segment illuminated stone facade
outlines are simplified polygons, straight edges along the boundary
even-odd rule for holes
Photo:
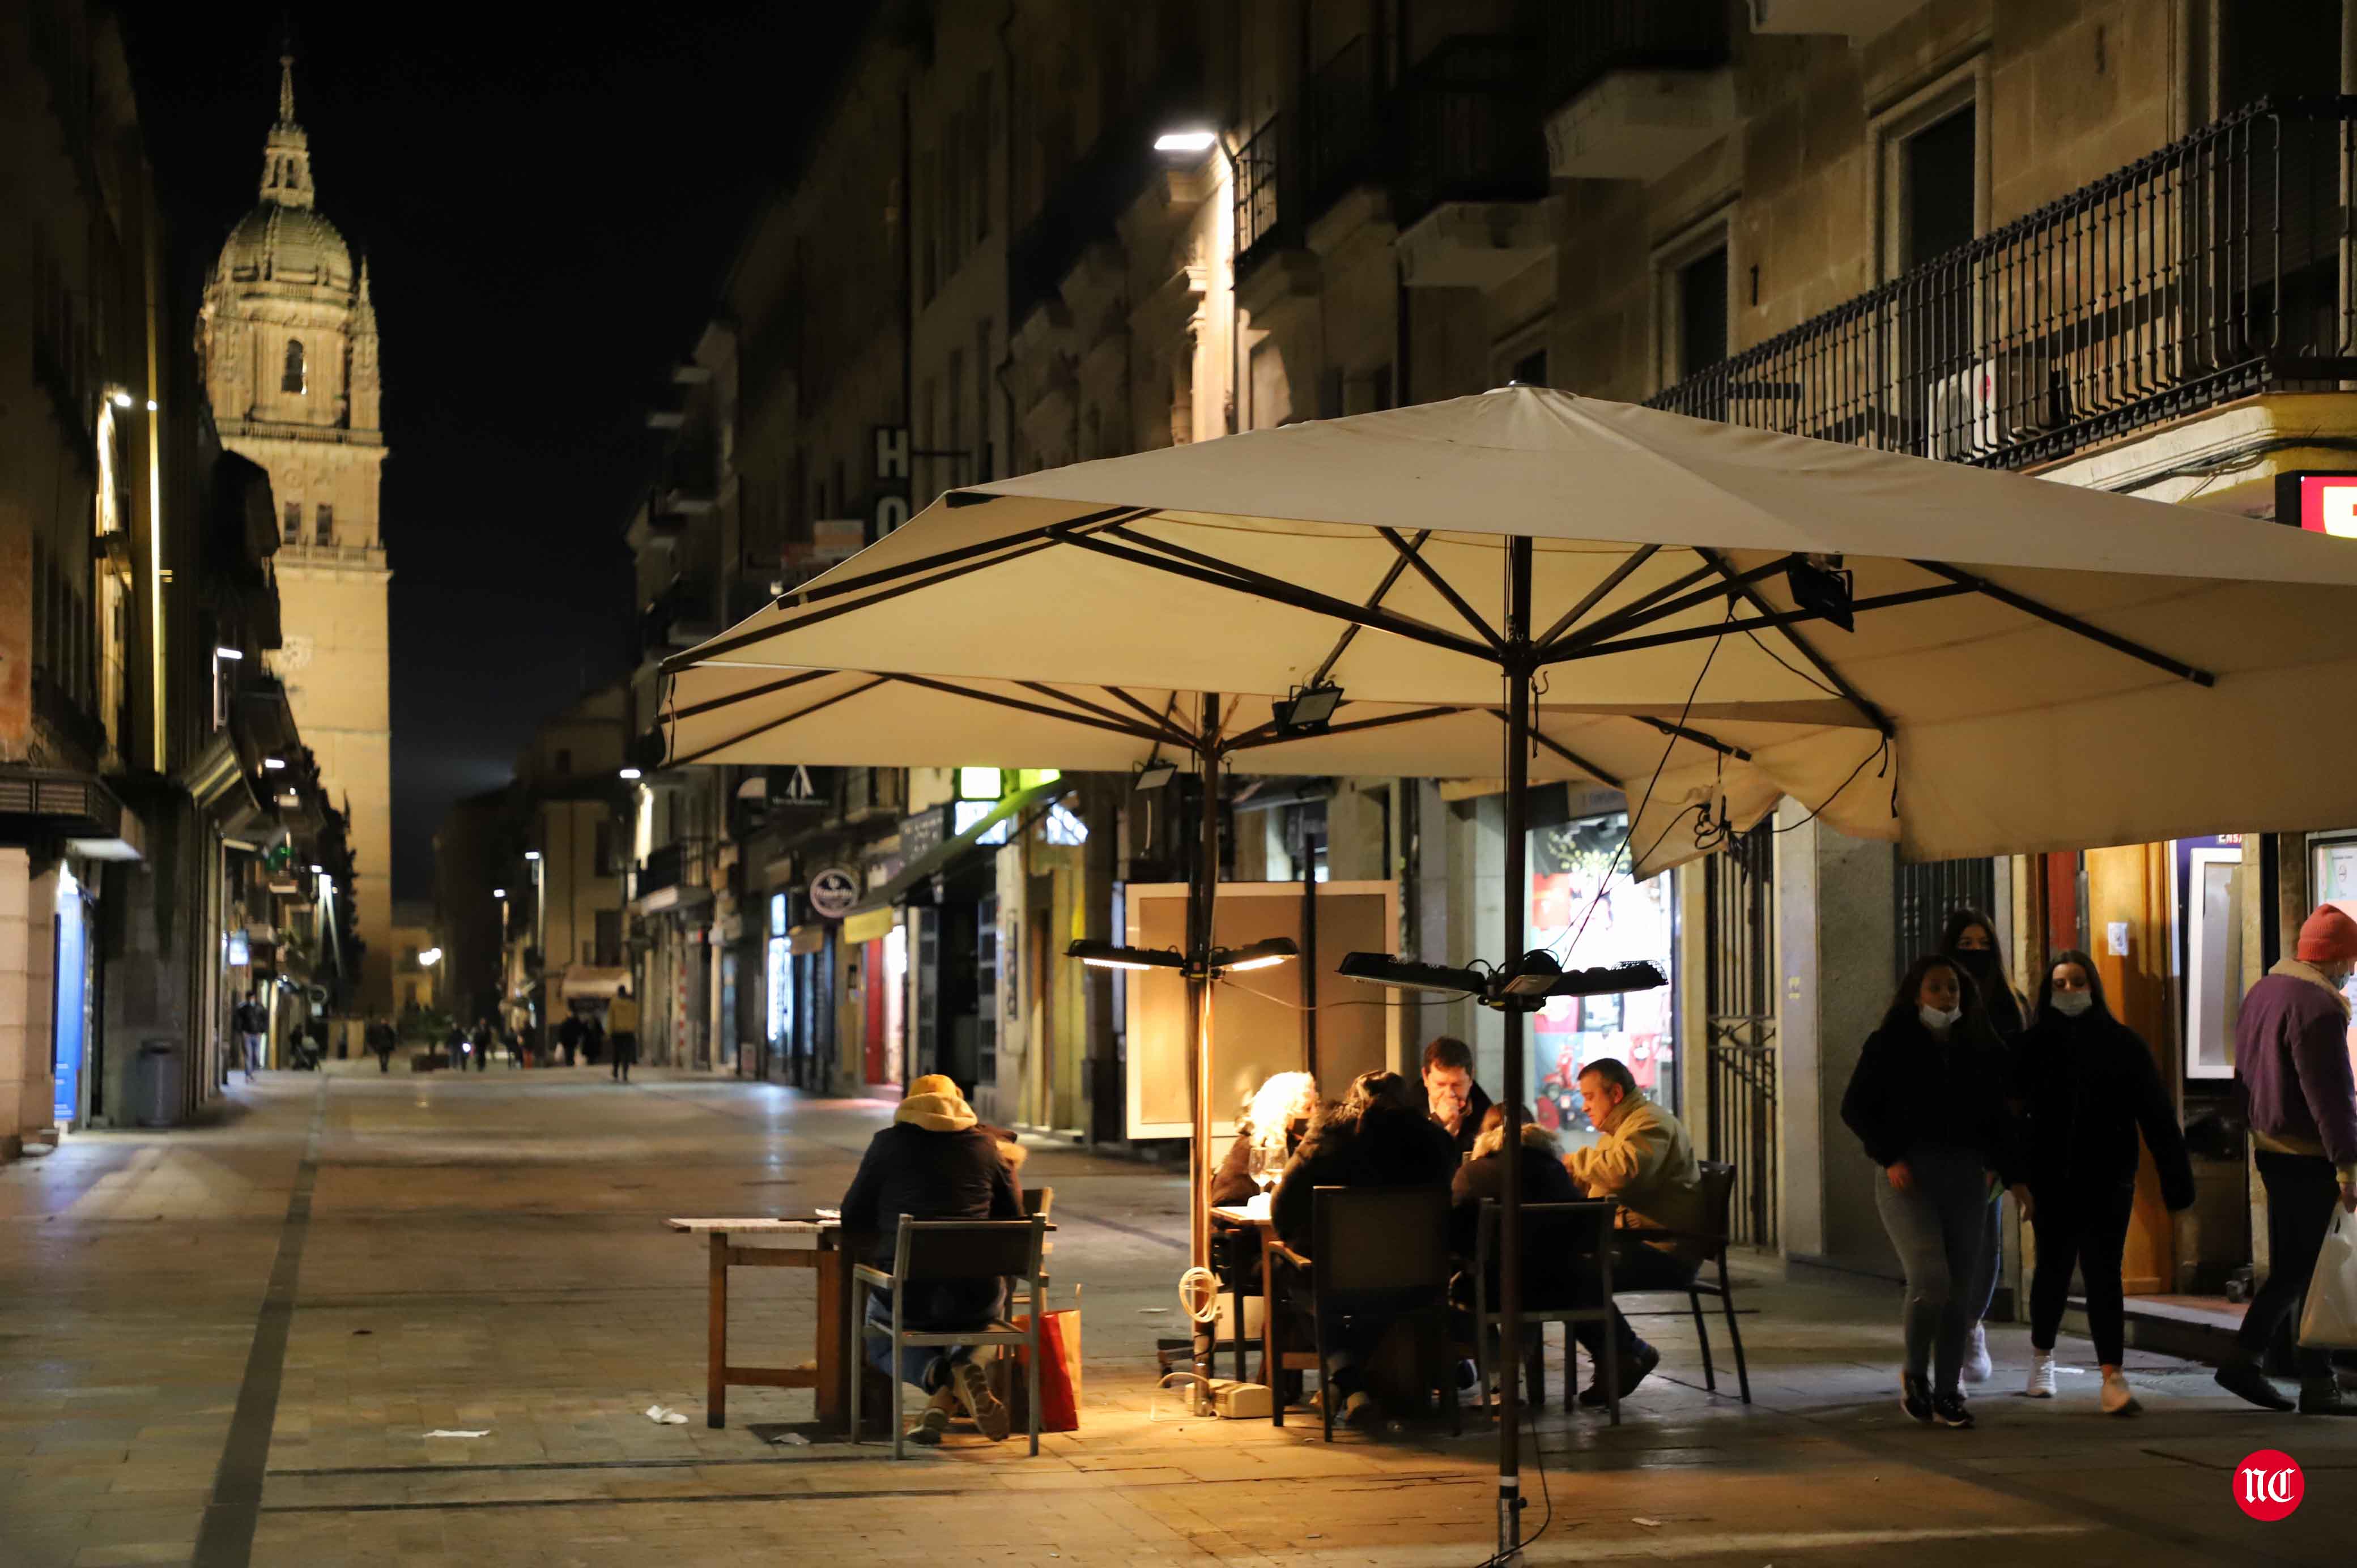
[[[205,385],[224,445],[267,469],[281,514],[276,567],[285,642],[271,658],[305,738],[314,751],[331,799],[347,811],[358,869],[356,920],[365,950],[361,1006],[387,1010],[392,1001],[391,793],[387,596],[390,575],[380,529],[380,474],[386,453],[382,428],[379,341],[366,261],[356,267],[340,232],[317,210],[307,135],[295,119],[290,60],[283,60],[278,121],[267,134],[259,205],[232,229],[205,290],[199,335]]]

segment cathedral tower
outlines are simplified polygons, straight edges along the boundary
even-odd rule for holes
[[[198,336],[206,388],[223,444],[267,469],[280,510],[282,542],[275,559],[284,643],[271,661],[330,793],[347,811],[357,864],[356,925],[365,946],[362,1006],[391,1008],[391,794],[387,595],[390,575],[380,531],[379,491],[383,457],[377,328],[366,261],[356,269],[343,236],[317,209],[307,134],[296,121],[290,58],[283,58],[277,122],[267,134],[258,206],[232,228],[205,289]]]

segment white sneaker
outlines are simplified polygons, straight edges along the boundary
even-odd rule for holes
[[[2036,1399],[2051,1399],[2057,1396],[2057,1377],[2054,1360],[2050,1352],[2040,1352],[2036,1354],[2025,1391],[2026,1396]]]
[[[1988,1351],[1985,1326],[1977,1323],[1972,1327],[1961,1369],[1961,1376],[1964,1382],[1977,1383],[1988,1380],[1993,1374],[1993,1365]]]
[[[2126,1416],[2138,1413],[2141,1408],[2133,1390],[2122,1372],[2108,1371],[2104,1374],[2100,1398],[2101,1408],[2105,1414]]]

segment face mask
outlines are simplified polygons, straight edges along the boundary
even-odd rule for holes
[[[2056,1013],[2066,1018],[2075,1018],[2086,1014],[2091,1010],[2093,1001],[2092,991],[2057,991],[2050,995],[2050,1004]]]
[[[1944,1036],[1961,1018],[1961,1009],[1940,1009],[1925,1004],[1919,1004],[1919,1016],[1925,1026],[1936,1036]]]

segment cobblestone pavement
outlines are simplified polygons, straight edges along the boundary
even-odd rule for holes
[[[382,1078],[371,1064],[336,1064],[330,1074],[265,1074],[213,1125],[167,1133],[87,1134],[0,1173],[0,1566],[136,1563],[668,1568],[741,1563],[1477,1564],[1491,1539],[1494,1436],[1475,1429],[1319,1442],[1315,1424],[1151,1420],[1152,1340],[1177,1328],[1174,1282],[1184,1254],[1183,1181],[1167,1170],[1041,1146],[1025,1177],[1057,1187],[1059,1305],[1084,1286],[1084,1430],[1047,1439],[1039,1459],[964,1434],[897,1466],[877,1447],[766,1445],[747,1423],[806,1419],[808,1394],[735,1390],[725,1431],[702,1423],[705,1271],[699,1244],[662,1229],[665,1215],[789,1212],[835,1201],[885,1107],[653,1070],[624,1087],[594,1069]],[[1756,1403],[1703,1392],[1692,1330],[1672,1316],[1640,1320],[1665,1357],[1619,1428],[1554,1408],[1536,1423],[1531,1562],[1651,1560],[1720,1565],[2348,1563],[2357,1494],[2357,1425],[2264,1415],[2217,1393],[2201,1369],[2145,1356],[2131,1369],[2148,1411],[2136,1421],[2096,1414],[2089,1373],[2050,1405],[2018,1399],[2027,1337],[1995,1330],[2000,1369],[1972,1434],[1913,1428],[1894,1408],[1895,1294],[1884,1285],[1789,1283],[1761,1262],[1743,1299]],[[807,1274],[767,1270],[736,1276],[737,1359],[800,1360],[812,1333]],[[2233,1467],[2264,1448],[2287,1450],[2305,1467],[2306,1502],[2283,1523],[2247,1520],[2229,1496]],[[689,1412],[685,1426],[649,1421],[657,1402]]]

